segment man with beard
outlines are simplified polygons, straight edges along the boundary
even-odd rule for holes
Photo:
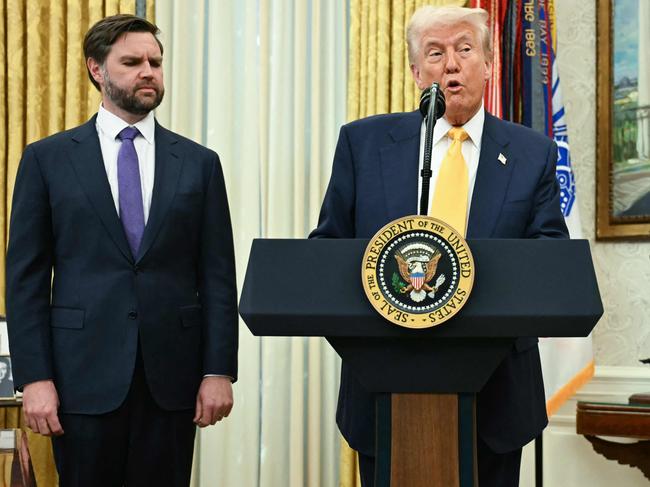
[[[156,26],[136,16],[120,15],[101,20],[87,32],[83,48],[91,81],[101,91],[102,102],[98,113],[86,124],[26,146],[15,184],[7,262],[7,315],[16,384],[22,390],[26,425],[39,434],[52,435],[60,486],[185,486],[189,484],[196,424],[201,428],[227,417],[233,405],[231,382],[236,379],[238,341],[234,256],[229,213],[221,164],[215,153],[161,127],[152,114],[163,98],[162,49]]]

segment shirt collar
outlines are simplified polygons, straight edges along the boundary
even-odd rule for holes
[[[485,117],[483,102],[480,108],[474,116],[467,122],[463,126],[469,137],[469,140],[473,143],[476,148],[480,148],[481,141]],[[433,145],[437,144],[448,132],[452,127],[446,119],[440,118],[436,123],[434,130],[432,141]]]
[[[107,110],[100,104],[97,116],[96,122],[99,128],[111,139],[115,139],[120,132],[126,127],[131,125],[119,117]],[[144,139],[150,144],[154,144],[155,124],[155,118],[151,110],[143,119],[132,125],[137,128]]]

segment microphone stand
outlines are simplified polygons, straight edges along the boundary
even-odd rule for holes
[[[427,216],[429,207],[429,196],[430,180],[432,176],[431,166],[432,144],[433,133],[436,122],[444,113],[446,106],[443,94],[438,83],[433,83],[431,87],[424,90],[421,95],[420,106],[420,111],[425,119],[425,142],[423,162],[423,167],[420,174],[422,179],[420,201],[420,207],[419,214]]]

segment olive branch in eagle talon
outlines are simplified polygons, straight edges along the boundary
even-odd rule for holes
[[[393,272],[391,282],[393,288],[396,293],[399,293],[402,288],[406,286],[406,285],[407,284],[402,281],[397,273]]]
[[[441,255],[438,251],[432,256],[428,262],[413,261],[409,262],[405,259],[401,253],[397,252],[395,255],[401,277],[407,284],[399,289],[399,292],[403,294],[409,293],[412,300],[416,302],[422,302],[428,294],[429,298],[433,298],[439,287],[444,283],[445,279],[444,274],[440,275],[437,279],[433,287],[428,284],[435,275]]]

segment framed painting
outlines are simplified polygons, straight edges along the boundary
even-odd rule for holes
[[[597,165],[596,238],[601,239],[629,239],[650,238],[650,0],[597,0]]]

